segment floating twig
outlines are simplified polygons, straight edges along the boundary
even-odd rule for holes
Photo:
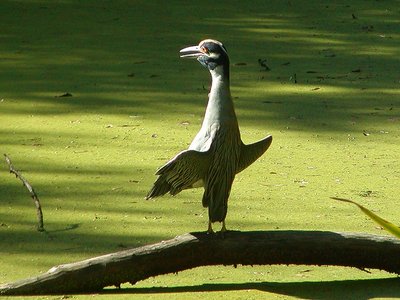
[[[258,59],[258,62],[261,68],[262,66],[263,70],[261,71],[269,71],[271,70],[269,66],[267,64],[267,60],[265,59]]]
[[[74,96],[70,93],[68,92],[65,93],[60,95],[54,96],[57,98],[70,97]]]
[[[40,231],[45,231],[43,221],[43,215],[39,198],[33,188],[30,184],[14,167],[9,157],[5,154],[4,153],[5,160],[9,167],[9,172],[15,175],[17,177],[16,178],[20,179],[23,184],[28,190],[34,202],[36,209],[38,221],[37,230]]]

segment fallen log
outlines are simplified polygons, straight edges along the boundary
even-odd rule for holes
[[[266,231],[244,232],[229,231],[222,237],[218,235],[209,235],[205,233],[189,233],[155,244],[117,252],[73,263],[53,267],[47,272],[38,276],[11,283],[0,285],[0,295],[67,294],[99,292],[106,286],[117,286],[128,281],[132,284],[144,279],[162,274],[173,273],[201,266],[222,265],[265,265],[279,264],[348,266],[363,269],[378,269],[393,273],[400,274],[400,240],[391,237],[356,233],[346,233],[315,231]]]

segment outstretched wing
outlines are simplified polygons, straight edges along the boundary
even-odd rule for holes
[[[193,150],[186,150],[181,152],[159,169],[155,174],[159,176],[145,199],[149,199],[164,195],[169,192],[171,195],[175,195],[184,189],[190,188],[204,178],[209,165],[209,157],[208,152],[201,152]]]
[[[246,145],[242,143],[240,157],[237,172],[238,173],[244,170],[245,169],[255,161],[268,149],[272,142],[272,137],[273,136],[269,135],[263,139],[252,144]]]

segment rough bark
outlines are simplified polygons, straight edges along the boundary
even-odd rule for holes
[[[354,267],[363,269],[368,268],[384,270],[390,272],[400,274],[400,240],[391,237],[354,233],[345,233],[314,231],[273,231],[239,232],[230,231],[226,233],[223,239],[218,235],[208,235],[204,233],[188,233],[167,241],[101,256],[74,263],[57,266],[52,268],[48,272],[38,276],[0,286],[0,294],[9,295],[62,294],[98,292],[107,286],[118,286],[123,283],[129,282],[133,284],[141,280],[158,275],[176,272],[200,266],[221,265],[270,265],[274,264],[329,265]]]

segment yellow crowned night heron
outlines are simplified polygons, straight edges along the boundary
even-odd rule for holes
[[[245,169],[263,154],[269,148],[273,137],[269,135],[263,139],[253,144],[245,145],[241,140],[238,124],[230,91],[229,72],[229,58],[226,49],[221,42],[215,40],[207,39],[200,42],[198,46],[193,46],[185,48],[180,51],[181,57],[195,58],[211,72],[212,83],[207,106],[201,129],[192,142],[188,149],[179,153],[156,172],[157,180],[145,199],[149,199],[169,193],[173,196],[186,189],[204,186],[202,202],[203,206],[208,208],[209,221],[208,232],[212,232],[212,222],[222,222],[221,232],[226,231],[225,220],[227,214],[228,198],[235,175]]]

